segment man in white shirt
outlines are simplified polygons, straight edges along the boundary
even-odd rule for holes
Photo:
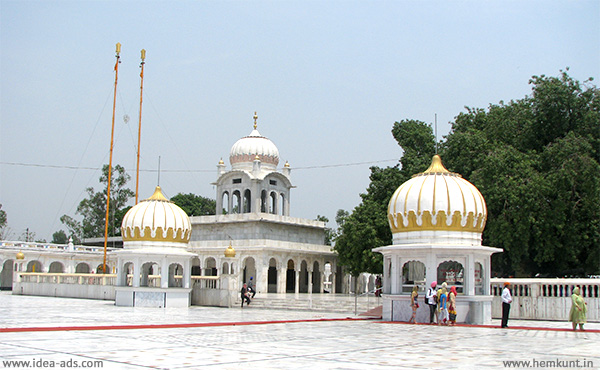
[[[505,281],[504,286],[501,297],[502,299],[502,321],[501,328],[505,328],[509,327],[507,326],[509,315],[510,309],[510,305],[512,302],[512,298],[509,287],[510,287],[510,283]]]
[[[434,324],[434,319],[437,306],[437,301],[436,303],[435,299],[437,296],[436,290],[435,289],[437,285],[437,282],[432,282],[431,286],[427,291],[426,296],[427,304],[429,305],[430,311],[430,324]]]

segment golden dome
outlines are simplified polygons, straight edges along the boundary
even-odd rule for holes
[[[25,257],[23,252],[19,251],[16,255],[16,259],[19,260],[23,260]]]
[[[188,216],[181,208],[166,198],[163,194],[160,187],[157,186],[153,195],[149,198],[140,202],[129,210],[124,217],[121,228],[122,230],[123,241],[150,241],[165,242],[186,243],[190,240],[191,232],[191,224]]]
[[[446,239],[454,239],[458,244],[472,243],[478,239],[480,243],[487,216],[487,210],[484,198],[476,187],[458,174],[448,171],[443,165],[439,155],[435,155],[429,168],[425,171],[416,175],[398,187],[391,198],[388,207],[388,217],[391,230],[394,235],[394,244],[401,243],[403,239],[412,242],[417,242],[421,239],[430,239],[435,236],[435,232],[442,232]]]
[[[234,248],[233,248],[231,244],[226,249],[224,253],[225,257],[234,257],[236,256],[236,252]]]

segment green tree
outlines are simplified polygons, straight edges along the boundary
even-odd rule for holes
[[[332,245],[332,242],[335,237],[335,230],[332,229],[328,227],[325,227],[325,245]],[[329,219],[325,216],[317,215],[316,219],[314,220],[324,222],[326,225],[329,221]]]
[[[102,191],[97,192],[91,187],[87,188],[88,197],[79,203],[76,213],[82,216],[82,221],[78,222],[73,218],[67,215],[62,215],[61,220],[78,242],[84,238],[99,237],[104,236],[106,212],[106,196],[108,184],[108,165],[104,165],[99,182],[104,185]],[[108,236],[117,236],[121,233],[120,229],[127,202],[135,195],[133,191],[126,187],[130,177],[122,166],[117,165],[112,168],[111,183],[111,197],[109,207],[109,219]]]
[[[6,212],[2,209],[2,204],[0,204],[0,240],[4,240],[8,237],[7,216]]]
[[[68,238],[64,230],[60,230],[53,233],[52,243],[57,244],[67,244],[68,242]]]
[[[190,193],[188,194],[179,193],[170,199],[173,202],[184,210],[188,216],[214,215],[216,211],[216,200],[208,198]]]
[[[338,254],[340,262],[352,276],[357,276],[362,272],[381,273],[383,267],[381,254],[372,252],[372,248],[391,244],[392,238],[387,216],[387,207],[390,199],[397,187],[417,172],[421,172],[427,168],[435,151],[435,139],[430,126],[423,122],[412,120],[405,120],[394,124],[392,134],[404,151],[401,161],[402,169],[397,166],[382,168],[375,166],[371,168],[370,183],[366,193],[360,194],[361,202],[350,214],[339,211],[335,221],[339,224],[334,249]]]

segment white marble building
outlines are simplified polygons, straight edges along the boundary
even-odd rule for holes
[[[222,159],[217,166],[216,195],[216,216],[191,217],[192,234],[188,250],[199,255],[193,262],[192,274],[213,275],[228,273],[237,275],[239,286],[253,278],[258,292],[297,293],[342,292],[345,283],[335,254],[330,246],[324,245],[325,227],[324,222],[290,217],[290,191],[292,187],[290,165],[286,162],[281,170],[276,169],[280,161],[278,149],[273,142],[259,133],[255,113],[254,128],[249,135],[240,139],[232,146],[229,157],[231,169],[227,169]],[[230,245],[236,250],[235,257],[225,257],[223,252]],[[326,271],[335,272],[329,275]]]
[[[383,301],[383,320],[407,321],[411,318],[410,293],[415,285],[419,287],[420,305],[417,315],[418,322],[429,322],[429,307],[424,304],[423,297],[428,286],[435,281],[440,285],[444,282],[457,287],[457,321],[480,324],[491,322],[490,263],[491,254],[501,252],[500,248],[482,246],[481,238],[487,216],[485,200],[476,187],[457,174],[449,172],[443,165],[439,156],[435,155],[429,168],[398,187],[388,204],[388,218],[393,237],[393,245],[373,249],[384,255]]]

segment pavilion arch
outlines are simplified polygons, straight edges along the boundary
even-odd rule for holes
[[[159,287],[160,283],[156,281],[156,278],[152,277],[160,274],[160,269],[159,264],[155,261],[147,261],[142,264],[140,270],[140,287]]]
[[[269,213],[274,214],[279,214],[278,211],[278,194],[274,191],[273,190],[270,194],[269,198]]]
[[[168,271],[168,287],[178,287],[180,288],[184,285],[182,284],[183,278],[183,272],[184,274],[183,266],[179,263],[170,263]],[[161,275],[161,279],[165,279],[164,272]]]
[[[200,259],[197,257],[193,257],[191,263],[191,276],[200,276],[202,275],[202,271]]]
[[[269,261],[268,274],[267,280],[268,282],[267,292],[270,293],[277,293],[277,285],[278,275],[277,264],[278,264],[276,259],[272,257]]]
[[[218,274],[216,260],[214,257],[207,257],[205,261],[204,276],[217,276]]]
[[[82,273],[86,274],[91,272],[91,268],[89,264],[84,262],[81,262],[77,264],[75,269],[75,273]]]
[[[64,266],[61,262],[57,261],[54,261],[50,264],[48,272],[51,273],[64,273]]]
[[[0,274],[0,290],[12,290],[14,262],[11,258],[2,263],[2,270]]]
[[[262,190],[261,195],[261,211],[262,213],[266,213],[267,211],[267,192],[266,190]]]
[[[228,191],[224,191],[222,194],[221,199],[222,208],[221,213],[223,214],[227,214],[231,213],[231,209],[229,207],[230,205],[229,200],[230,196]]]
[[[120,274],[122,274],[121,278],[124,283],[122,284],[125,286],[132,286],[133,282],[134,265],[133,262],[124,262],[122,270],[121,268]]]
[[[248,189],[247,188],[244,192],[243,203],[243,213],[248,213],[252,212],[251,205],[252,204],[251,199],[252,201],[251,191]]]
[[[372,274],[370,274],[367,281],[367,292],[373,292],[375,291],[376,281],[376,275]]]
[[[256,277],[256,263],[254,258],[252,257],[246,257],[243,262],[242,265],[243,272],[242,275],[242,280],[245,284],[246,283],[250,280],[250,277]]]
[[[26,272],[37,272],[39,273],[43,272],[43,266],[41,262],[37,260],[33,260],[28,262]]]
[[[296,288],[296,278],[295,263],[293,259],[289,259],[287,262],[286,279],[286,292],[290,293],[294,293]]]
[[[226,261],[224,261],[222,265],[221,275],[222,274],[230,274],[230,266],[228,262]]]
[[[314,260],[313,264],[312,279],[312,293],[320,293],[321,287],[321,276],[319,262]]]
[[[308,283],[309,278],[308,273],[308,264],[306,260],[302,260],[300,264],[299,291],[301,293],[308,293],[308,288],[309,290]]]
[[[282,193],[280,195],[280,205],[281,203],[280,211],[280,215],[285,215],[286,213],[286,208],[285,195],[286,194]]]
[[[405,263],[402,268],[402,293],[410,294],[414,286],[418,286],[420,291],[424,292],[426,283],[426,267],[424,263],[420,261],[416,260],[412,260]]]
[[[482,263],[478,262],[475,262],[474,267],[474,291],[475,295],[483,295],[487,293],[485,293],[484,284],[484,272]]]
[[[447,260],[439,264],[437,268],[437,278],[438,286],[445,282],[447,283],[448,289],[452,286],[456,286],[457,293],[464,293],[464,267],[460,262],[452,260]]]
[[[229,213],[237,214],[242,213],[241,211],[242,207],[241,194],[239,190],[235,190],[232,194],[232,207]]]

